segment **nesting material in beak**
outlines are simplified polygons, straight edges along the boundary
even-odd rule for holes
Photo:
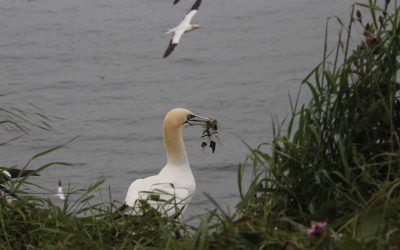
[[[187,118],[183,125],[187,124],[189,126],[199,125],[203,126],[203,132],[201,138],[205,139],[207,140],[202,142],[201,147],[204,149],[208,144],[210,148],[211,148],[213,153],[214,153],[216,145],[216,140],[219,141],[217,134],[218,127],[217,124],[217,120],[196,115],[191,113],[187,115]]]
[[[217,120],[213,119],[209,119],[203,127],[204,127],[202,138],[206,138],[207,140],[208,141],[203,141],[201,145],[203,149],[208,145],[212,150],[213,154],[215,152],[216,142],[216,140],[219,141],[218,134],[217,136],[218,131]]]

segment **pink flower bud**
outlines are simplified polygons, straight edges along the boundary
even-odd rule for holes
[[[325,228],[327,225],[327,223],[323,221],[318,222],[318,221],[316,222],[312,222],[311,227],[307,229],[307,234],[308,236],[317,235],[323,232]]]

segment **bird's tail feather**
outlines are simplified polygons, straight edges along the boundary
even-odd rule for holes
[[[175,32],[175,28],[171,28],[173,29],[170,29],[166,31],[165,30],[165,34],[170,34]]]

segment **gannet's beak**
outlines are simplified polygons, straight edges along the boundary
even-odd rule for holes
[[[211,121],[210,120],[209,118],[208,118],[193,114],[189,114],[187,117],[187,119],[184,123],[184,124],[186,123],[191,126],[196,125],[204,125]]]

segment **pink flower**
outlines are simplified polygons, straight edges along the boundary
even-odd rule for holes
[[[323,232],[324,229],[327,225],[327,223],[323,221],[319,221],[321,222],[312,222],[311,227],[307,229],[307,234],[308,236],[317,235]]]
[[[365,37],[365,41],[366,43],[370,43],[374,41],[375,40],[375,36],[374,38],[371,34],[366,34]]]

